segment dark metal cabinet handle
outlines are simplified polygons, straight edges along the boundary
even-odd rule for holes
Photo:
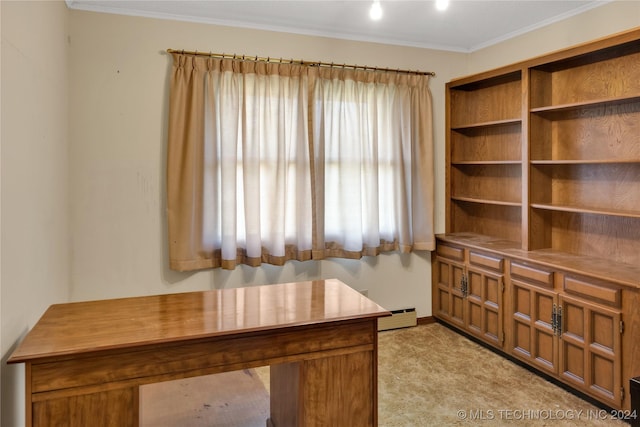
[[[562,335],[562,306],[559,306],[557,309],[557,325],[556,323],[557,330],[557,334],[560,338]]]
[[[551,322],[552,328],[554,335],[560,337],[562,334],[562,306],[557,306],[554,302],[552,310],[552,317]]]

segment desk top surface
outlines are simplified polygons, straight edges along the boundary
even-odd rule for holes
[[[205,291],[51,305],[10,357],[7,363],[22,363],[50,357],[73,355],[97,351],[110,350],[220,336],[234,335],[316,324],[386,316],[389,312],[337,279],[322,280]]]

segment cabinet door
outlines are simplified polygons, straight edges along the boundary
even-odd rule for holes
[[[529,284],[519,280],[511,280],[512,311],[511,318],[511,354],[531,364],[548,373],[557,374],[558,370],[558,339],[554,331],[553,318],[553,309],[557,304],[557,294],[552,290]]]
[[[621,311],[607,308],[562,294],[559,298],[559,305],[562,310],[562,317],[560,325],[561,338],[560,343],[560,377],[577,388],[595,397],[604,402],[610,402],[611,406],[619,407],[622,401],[621,342]]]
[[[434,316],[450,322],[460,327],[465,326],[463,307],[464,296],[462,292],[461,286],[464,275],[464,268],[463,264],[437,256],[436,263],[436,287],[433,304],[434,310]]]
[[[464,310],[466,313],[466,329],[473,334],[484,340],[498,347],[502,347],[504,341],[503,326],[503,308],[502,299],[504,288],[504,276],[500,274],[487,272],[479,269],[469,268],[467,276],[468,286],[466,298],[464,300]]]

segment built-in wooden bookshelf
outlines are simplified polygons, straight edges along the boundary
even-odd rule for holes
[[[521,71],[517,70],[449,88],[447,95],[449,108],[448,169],[448,230],[453,231],[472,231],[482,234],[494,235],[520,241],[522,216],[522,90]]]
[[[629,408],[628,380],[640,374],[640,28],[473,76],[458,79],[447,83],[446,188],[446,233],[438,236],[438,247],[434,256],[433,310],[434,316],[480,338],[504,352],[521,359],[614,408]],[[558,321],[557,312],[564,313],[564,323]],[[473,307],[491,307],[490,313]],[[502,287],[502,298],[494,295]]]
[[[604,258],[613,262],[640,266],[640,41],[627,40],[623,41],[599,48],[589,53],[559,59],[530,68],[530,123],[531,229],[544,232],[530,235],[529,249],[551,248],[567,252]]]

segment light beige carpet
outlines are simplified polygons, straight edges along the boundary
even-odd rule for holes
[[[412,328],[381,332],[379,338],[379,427],[475,426],[601,426],[624,427],[629,425],[613,419],[609,414],[561,388],[437,323]],[[145,386],[141,394],[141,426],[152,427],[255,427],[264,427],[269,411],[268,389],[269,383],[269,368],[249,370]]]
[[[379,425],[383,427],[420,426],[495,426],[507,425],[528,426],[628,426],[628,424],[612,419],[609,414],[525,369],[439,324],[435,323],[413,328],[382,332],[379,337]]]
[[[254,370],[238,371],[155,384],[140,387],[140,427],[265,427],[269,412],[269,394],[263,383]]]

